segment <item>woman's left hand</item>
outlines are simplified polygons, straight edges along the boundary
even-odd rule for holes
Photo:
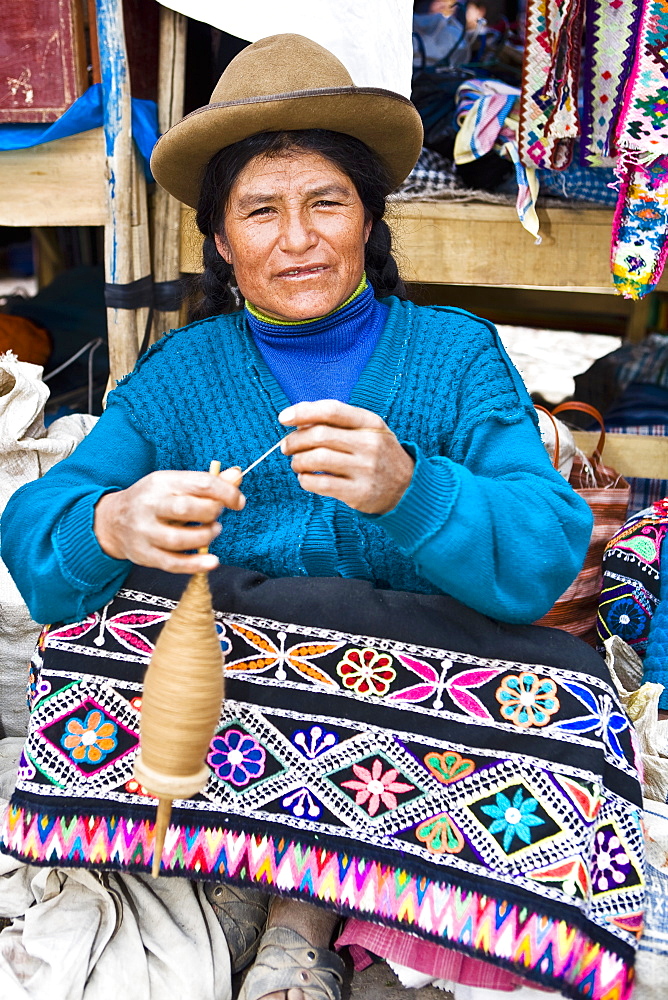
[[[397,506],[409,485],[414,469],[414,461],[380,417],[373,412],[334,400],[322,400],[313,402],[301,402],[286,409],[279,416],[279,421],[285,425],[298,427],[283,442],[281,449],[285,455],[292,456],[292,468],[304,490],[340,500],[358,511],[371,514],[385,514]]]

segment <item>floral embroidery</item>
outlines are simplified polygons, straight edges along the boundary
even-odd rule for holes
[[[153,798],[153,797],[142,784],[133,778],[125,783],[125,788],[127,792],[141,796]]]
[[[19,760],[17,772],[17,779],[20,781],[28,781],[36,776],[36,769],[31,760],[27,756],[24,749],[22,750]]]
[[[462,757],[459,753],[452,751],[442,753],[432,751],[424,756],[425,765],[435,778],[444,784],[448,784],[465,777],[475,770],[475,764],[471,759]]]
[[[592,872],[592,885],[594,892],[601,893],[611,889],[617,889],[626,882],[632,865],[630,860],[619,838],[612,827],[608,826],[596,832]]]
[[[523,788],[518,786],[512,801],[502,792],[496,794],[496,804],[483,805],[480,809],[494,820],[489,829],[490,834],[495,834],[503,832],[503,850],[507,853],[512,841],[516,837],[527,845],[531,843],[532,836],[530,828],[544,824],[545,820],[534,815],[538,805],[538,801],[531,796],[523,800]]]
[[[613,602],[606,614],[606,623],[611,632],[618,635],[625,640],[630,640],[639,637],[646,627],[648,615],[635,600],[629,597],[624,597]]]
[[[89,711],[83,723],[79,719],[73,718],[69,719],[66,724],[66,732],[61,739],[61,745],[68,750],[73,760],[91,763],[98,763],[102,760],[117,747],[117,726],[114,722],[107,720],[101,711],[94,709]]]
[[[281,630],[276,632],[277,644],[267,635],[258,629],[250,629],[229,620],[227,624],[234,634],[241,636],[246,643],[256,650],[255,654],[226,663],[225,668],[226,672],[265,672],[271,668],[276,667],[275,678],[284,681],[288,676],[286,666],[297,672],[301,680],[306,677],[318,683],[331,687],[335,686],[335,681],[324,671],[314,665],[313,660],[333,652],[343,645],[343,641],[331,642],[300,642],[286,649],[287,632]]]
[[[229,782],[237,786],[247,785],[251,780],[261,776],[265,771],[266,751],[255,738],[235,728],[213,738],[207,761],[221,780]]]
[[[323,806],[316,798],[308,788],[302,787],[285,796],[281,801],[282,807],[298,818],[319,819],[323,812]]]
[[[396,676],[396,672],[392,665],[392,658],[371,648],[349,649],[343,658],[337,666],[337,671],[343,682],[344,687],[352,689],[359,695],[371,694],[381,697],[387,693]]]
[[[430,852],[438,854],[449,853],[460,853],[465,843],[463,836],[446,812],[441,814],[421,823],[416,830],[416,838],[424,843]]]
[[[370,770],[358,764],[353,764],[352,769],[359,780],[349,780],[342,783],[342,787],[349,788],[356,790],[355,804],[360,805],[365,805],[370,816],[375,816],[381,803],[388,809],[393,809],[397,807],[397,799],[394,793],[412,791],[415,786],[395,780],[399,773],[396,769],[390,768],[383,774],[383,762],[376,757]]]
[[[220,642],[222,654],[225,656],[232,650],[232,643],[226,632],[225,625],[219,621],[215,621],[215,628]]]
[[[583,685],[576,682],[564,682],[565,687],[582,702],[589,709],[591,714],[568,720],[559,724],[558,729],[565,732],[580,733],[591,733],[604,736],[610,748],[615,755],[621,758],[626,756],[617,736],[630,728],[627,718],[620,712],[616,711],[616,707],[609,695],[604,693],[599,700]]]
[[[550,721],[550,717],[559,710],[560,704],[556,694],[557,686],[550,678],[541,678],[529,671],[518,675],[510,674],[503,678],[495,694],[497,700],[501,706],[500,713],[503,718],[522,728],[528,728],[532,726],[544,726]]]
[[[35,707],[38,701],[50,693],[52,688],[50,682],[41,678],[40,672],[35,665],[31,663],[29,671],[29,677],[27,693],[28,709],[31,710]]]
[[[291,737],[291,741],[302,754],[309,759],[313,759],[338,744],[339,738],[337,734],[333,732],[325,730],[319,725],[313,725],[307,730],[298,730],[293,733]]]

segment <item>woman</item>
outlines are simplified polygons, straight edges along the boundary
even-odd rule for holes
[[[414,804],[490,767],[437,740],[460,729],[431,731],[436,713],[413,703],[442,705],[446,688],[475,728],[484,720],[515,762],[476,821],[486,837],[493,828],[505,858],[530,842],[530,827],[559,824],[516,779],[523,747],[537,770],[536,745],[558,746],[534,735],[570,697],[553,680],[524,673],[538,694],[514,693],[512,674],[491,698],[517,725],[497,723],[479,698],[458,691],[438,637],[445,618],[463,633],[450,647],[498,657],[501,640],[516,644],[507,659],[527,663],[526,632],[488,621],[529,623],[544,613],[575,576],[586,550],[592,520],[586,506],[551,467],[538,436],[531,401],[489,324],[456,310],[419,308],[405,301],[383,216],[385,195],[409,173],[420,147],[421,125],[411,103],[389,92],[354,87],[342,65],[323,48],[299,36],[275,36],[246,48],[225,71],[208,106],[186,117],[159,141],[152,159],[156,178],[175,196],[196,207],[204,239],[201,320],[162,339],[112,394],[96,428],[71,458],[16,494],[3,517],[3,554],[36,619],[88,622],[50,635],[45,653],[66,635],[68,650],[96,623],[89,655],[104,656],[105,622],[118,621],[116,601],[142,601],[151,590],[139,566],[174,574],[228,567],[211,575],[215,606],[236,613],[221,627],[228,650],[227,721],[213,743],[209,763],[217,778],[215,797],[183,808],[219,810],[206,827],[209,838],[227,824],[239,834],[272,846],[271,872],[198,860],[188,872],[219,884],[222,870],[241,888],[210,887],[238,967],[251,958],[262,921],[262,899],[249,883],[277,891],[258,956],[244,984],[243,1000],[333,1000],[340,996],[341,961],[327,951],[337,911],[375,918],[400,930],[418,926],[398,905],[391,919],[382,913],[387,887],[369,903],[365,859],[355,861],[359,888],[314,886],[315,870],[297,875],[303,844],[315,867],[326,844],[346,872],[358,838],[365,842],[364,858],[400,857],[405,865],[462,863],[471,877],[478,855],[454,820]],[[551,986],[583,979],[583,970],[556,974],[540,959],[506,959],[501,950],[425,926],[415,966],[427,972],[448,943]],[[18,830],[41,791],[18,784],[6,849],[40,862]],[[395,658],[360,642],[358,635],[407,639]],[[136,818],[146,806],[127,784],[108,791],[108,801],[131,803]],[[239,471],[284,435],[280,450],[239,484]],[[629,985],[628,934],[615,967],[620,998]],[[52,674],[61,698],[71,695],[70,668]],[[221,479],[204,472],[214,456],[236,471]],[[417,672],[423,684],[393,690],[401,670]],[[300,635],[314,622],[325,629],[287,649],[290,630]],[[545,663],[553,663],[554,633],[542,629]],[[301,831],[288,868],[285,852],[290,829]],[[34,734],[47,732],[38,713],[54,694],[33,708]],[[610,793],[614,808],[634,816],[632,805]],[[416,739],[427,768],[413,773]],[[103,802],[92,823],[107,823],[110,807]],[[394,705],[402,722],[419,728],[397,734]],[[387,955],[397,957],[393,931],[387,930]],[[403,818],[382,833],[378,824],[395,814]],[[97,715],[83,735],[97,741]],[[357,921],[358,945],[372,925]],[[405,617],[402,636],[394,635],[396,615]],[[600,970],[592,996],[604,996]],[[491,659],[487,680],[503,669]],[[135,632],[148,620],[134,612]],[[411,826],[411,846],[400,839]]]

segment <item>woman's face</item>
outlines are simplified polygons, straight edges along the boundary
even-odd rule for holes
[[[358,287],[364,268],[364,249],[372,223],[365,223],[364,208],[353,182],[329,160],[315,153],[295,152],[272,157],[256,157],[241,171],[232,189],[224,220],[224,232],[216,236],[217,249],[233,269],[241,294],[262,312],[274,318],[292,321],[310,319],[325,315],[343,303]]]

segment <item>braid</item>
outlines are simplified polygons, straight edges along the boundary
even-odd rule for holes
[[[238,308],[238,302],[233,283],[233,274],[231,265],[227,263],[217,250],[214,237],[206,234],[203,245],[203,257],[204,269],[203,274],[196,279],[196,292],[200,298],[193,312],[193,318],[198,319],[207,318],[218,314],[231,312]]]
[[[260,133],[221,149],[207,164],[202,181],[196,219],[198,227],[204,238],[203,254],[204,272],[193,281],[196,303],[194,318],[203,318],[236,310],[243,304],[231,267],[219,254],[215,244],[215,236],[223,233],[225,212],[233,185],[241,172],[250,161],[259,156],[275,156],[299,150],[316,153],[328,159],[353,181],[364,206],[366,218],[373,220],[365,251],[365,266],[367,277],[377,296],[395,295],[405,299],[406,291],[392,255],[391,233],[384,219],[386,197],[391,189],[388,171],[377,155],[361,141],[349,135],[323,130],[313,129]]]
[[[382,217],[374,220],[366,246],[365,253],[365,268],[368,279],[378,298],[394,295],[401,299],[406,299],[407,293],[404,283],[400,276],[396,262],[392,254],[392,235],[389,227]]]

